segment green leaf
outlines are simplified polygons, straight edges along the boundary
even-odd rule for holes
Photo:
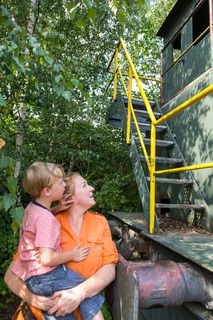
[[[79,84],[79,80],[77,79],[72,79],[71,82],[73,85],[77,87]]]
[[[96,10],[93,8],[89,8],[87,14],[91,22],[94,23],[96,19]]]
[[[6,20],[4,16],[1,14],[0,15],[0,25],[4,24]]]
[[[29,39],[29,44],[33,47],[35,48],[40,46],[40,45],[36,37],[32,36],[30,36]]]
[[[44,58],[46,62],[50,65],[52,65],[54,61],[53,58],[49,57],[51,56],[44,55]]]
[[[9,161],[9,157],[5,156],[2,156],[0,160],[0,169],[6,169],[8,167]]]
[[[60,64],[54,64],[53,66],[53,70],[54,72],[58,72],[64,69],[63,68]]]
[[[64,91],[63,90],[62,95],[66,100],[70,101],[72,96],[70,91]]]
[[[8,161],[7,170],[8,174],[13,175],[14,172],[15,160],[9,157],[8,156]]]
[[[10,177],[7,177],[7,181],[6,183],[7,189],[11,192],[9,193],[15,194],[17,191],[18,186],[17,185],[17,180],[16,178],[11,176],[12,177],[8,176]]]
[[[8,209],[12,207],[16,202],[16,198],[15,197],[11,195],[6,193],[6,194],[3,195],[2,200],[3,206],[6,211],[8,211]]]
[[[9,17],[10,15],[10,14],[9,10],[5,7],[1,6],[1,11],[3,15]]]
[[[11,228],[14,234],[17,234],[20,228],[19,222],[18,224],[14,219],[11,224]]]
[[[34,51],[36,55],[38,55],[40,57],[44,57],[45,59],[46,51],[44,50],[39,46],[37,47],[36,47]]]
[[[91,8],[93,5],[93,1],[91,0],[84,0],[85,5],[89,8]]]
[[[59,83],[62,78],[62,75],[60,74],[58,75],[54,78],[56,83]]]
[[[80,19],[78,19],[76,23],[76,26],[80,29],[82,30],[84,27],[84,21]]]
[[[13,41],[11,41],[11,48],[14,49],[18,48],[17,44]]]
[[[20,69],[21,72],[24,73],[25,73],[25,69],[24,65],[20,62],[19,58],[15,56],[12,57],[13,60],[17,65]]]
[[[119,5],[118,0],[109,0],[109,6],[114,15],[116,15]]]
[[[119,23],[126,24],[127,20],[127,14],[124,10],[120,10],[117,15],[118,19],[118,20],[121,22]]]
[[[68,2],[70,3],[66,4],[67,9],[70,10],[76,7],[76,4],[73,2]]]
[[[56,94],[59,96],[61,96],[63,92],[63,91],[62,87],[56,86],[55,89]]]
[[[0,97],[0,106],[5,106],[6,104],[6,102],[3,96],[1,94]]]
[[[24,209],[21,205],[20,207],[12,208],[9,212],[12,218],[17,222],[19,226],[21,225],[24,213]]]

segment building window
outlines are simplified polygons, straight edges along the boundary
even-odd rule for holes
[[[173,53],[173,62],[174,62],[180,57],[181,53],[181,33],[179,33],[173,41],[172,43]]]
[[[193,24],[193,42],[208,28],[210,23],[209,14],[209,1],[205,0],[202,4],[197,10],[193,16],[192,18]]]

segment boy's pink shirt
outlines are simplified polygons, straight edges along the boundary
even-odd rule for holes
[[[39,255],[39,248],[51,248],[55,251],[60,252],[60,225],[57,221],[55,217],[46,209],[34,204],[32,202],[27,205],[25,212],[20,233],[19,250],[19,254],[13,265],[12,270],[17,276],[23,280],[25,280],[32,276],[36,275],[43,274],[55,268],[53,267],[47,267],[43,266],[40,262]]]

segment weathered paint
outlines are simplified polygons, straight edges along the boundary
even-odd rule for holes
[[[205,301],[212,298],[211,286],[209,286],[209,290],[207,290],[208,280],[203,277],[202,273],[187,263],[178,263],[171,261],[167,261],[153,262],[149,261],[131,262],[126,260],[121,256],[119,256],[119,262],[117,268],[117,276],[115,282],[109,291],[108,289],[109,300],[111,297],[111,309],[113,312],[113,319],[131,320],[146,319],[146,313],[145,309],[151,307],[176,306],[188,301]],[[178,312],[172,317],[166,319],[178,319]]]
[[[181,44],[184,50],[189,46],[192,40],[192,21],[193,11],[198,3],[204,3],[204,1],[200,2],[196,0],[183,1],[179,0],[171,13],[157,34],[164,38],[165,48],[163,51],[162,74],[162,81],[163,85],[162,94],[162,113],[166,114],[205,88],[213,83],[212,62],[213,64],[213,15],[212,10],[213,4],[213,0],[209,0],[210,29],[207,33],[199,42],[194,45],[167,71],[169,65],[171,65],[172,41],[177,33],[181,31]],[[213,162],[213,128],[212,124],[213,114],[213,93],[193,106],[167,121],[171,129],[176,136],[176,140],[182,154],[188,166],[195,164]],[[213,231],[213,169],[206,169],[192,172],[199,187],[208,206],[205,225],[208,230]]]
[[[191,0],[183,2],[179,0],[172,11],[172,15],[167,18],[157,35],[158,35],[164,38],[164,48],[162,51],[162,104],[168,101],[172,98],[186,86],[211,67],[211,56],[210,29],[202,39],[193,45],[191,45],[193,41],[192,34],[193,36],[193,27],[192,23],[194,11],[198,1],[196,0]],[[181,56],[175,63],[173,56],[173,43],[178,35],[180,38],[180,50],[178,50]]]

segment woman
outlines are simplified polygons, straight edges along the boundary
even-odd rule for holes
[[[94,296],[106,287],[110,283],[114,280],[115,274],[115,264],[118,258],[114,242],[112,240],[110,231],[107,220],[102,216],[96,213],[90,213],[86,211],[96,204],[93,195],[94,189],[88,185],[87,181],[77,173],[71,173],[65,177],[66,187],[65,194],[69,194],[68,200],[71,201],[71,206],[66,210],[58,214],[57,218],[61,226],[61,246],[62,250],[72,249],[75,245],[83,246],[87,245],[90,246],[90,253],[85,260],[78,262],[69,262],[66,265],[78,273],[87,280],[76,287],[71,289],[65,290],[55,293],[53,297],[49,298],[34,295],[27,289],[25,285],[12,271],[10,266],[5,276],[5,282],[12,291],[22,299],[26,301],[30,304],[42,310],[48,310],[49,315],[55,313],[58,317],[73,312],[80,304],[85,299]],[[79,320],[82,319],[77,309],[74,316]]]

